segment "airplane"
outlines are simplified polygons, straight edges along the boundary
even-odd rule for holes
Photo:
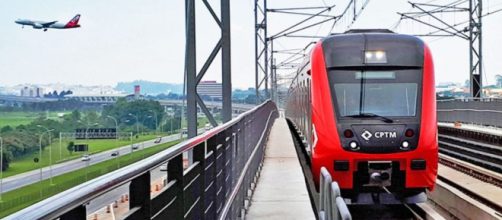
[[[58,29],[79,28],[80,26],[78,22],[80,18],[80,14],[77,14],[76,16],[67,23],[66,24],[60,23],[57,21],[46,22],[42,21],[34,21],[27,19],[18,19],[14,22],[21,25],[22,25],[23,29],[25,25],[27,25],[31,26],[35,29],[42,29],[46,32],[49,28]]]

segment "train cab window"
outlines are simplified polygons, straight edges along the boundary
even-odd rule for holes
[[[415,117],[417,113],[417,103],[421,79],[421,70],[372,71],[361,71],[335,70],[330,72],[330,78],[338,115],[342,117],[358,115],[376,115],[390,117]]]

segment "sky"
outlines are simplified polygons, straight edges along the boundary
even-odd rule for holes
[[[160,82],[179,83],[183,82],[184,55],[184,1],[180,0],[104,0],[47,0],[42,2],[34,0],[11,0],[0,2],[0,87],[27,83],[34,84],[60,83],[90,85],[114,85],[118,82],[141,80]],[[234,88],[243,88],[254,87],[254,19],[253,8],[254,0],[233,0],[231,4],[232,82]],[[468,77],[468,41],[458,38],[424,39],[431,48],[435,60],[436,74],[436,82],[464,82]],[[351,28],[392,28],[400,18],[395,12],[406,12],[411,8],[406,0],[371,0]],[[501,30],[502,12],[484,18],[483,29],[485,81],[494,84],[494,76],[502,73],[502,63],[500,59],[502,28]],[[199,70],[220,36],[219,29],[201,2],[197,0],[197,65]],[[81,28],[64,30],[51,29],[46,32],[18,25],[13,22],[19,18],[67,23],[75,14],[81,14]],[[337,4],[332,14],[339,14],[348,0],[307,0],[269,1],[269,8],[328,5]],[[301,19],[303,17],[273,14],[269,18],[269,33],[273,34]],[[326,35],[330,32],[342,32],[346,30],[351,18],[340,21],[332,30],[330,23],[306,31],[311,34]],[[408,34],[423,33],[431,30],[410,21],[402,21],[395,31]],[[302,48],[311,40],[293,39],[281,39],[273,46],[277,49]],[[203,80],[214,80],[221,81],[220,72],[221,62],[218,56]],[[485,12],[502,7],[502,0],[485,0]],[[458,22],[464,17],[459,13],[442,19]],[[219,0],[209,0],[218,15],[219,13]],[[436,3],[452,2],[447,0],[432,0]],[[287,69],[278,74],[288,74]],[[285,56],[277,55],[278,61]]]

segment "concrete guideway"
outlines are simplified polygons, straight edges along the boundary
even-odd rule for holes
[[[272,128],[265,152],[265,157],[263,167],[254,193],[251,200],[251,204],[245,219],[315,219],[315,217],[310,200],[301,166],[298,160],[293,140],[290,134],[288,126],[284,118],[278,118],[275,122]]]

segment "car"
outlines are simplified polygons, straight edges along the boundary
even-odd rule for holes
[[[157,137],[154,142],[155,143],[160,143],[162,141],[162,137],[161,136],[157,136]]]
[[[115,151],[111,153],[111,156],[118,156],[119,155],[119,151]]]
[[[84,154],[81,159],[83,161],[90,161],[90,159],[91,159],[89,155],[85,154]]]
[[[133,150],[135,150],[139,149],[139,144],[133,144],[132,147]]]
[[[208,131],[212,129],[212,127],[208,122],[205,126],[205,131]]]
[[[188,132],[187,128],[183,128],[182,130],[182,134],[188,134]]]

